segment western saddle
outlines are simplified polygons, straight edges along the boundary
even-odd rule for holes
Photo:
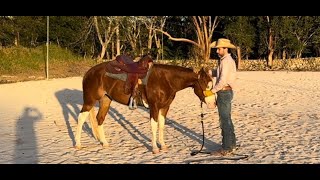
[[[130,57],[126,55],[118,55],[115,60],[113,60],[107,63],[106,67],[106,71],[110,73],[117,74],[121,74],[125,73],[127,74],[127,78],[125,83],[124,92],[126,94],[131,94],[129,105],[129,109],[136,109],[137,107],[135,100],[137,93],[138,83],[138,79],[143,79],[147,74],[149,68],[149,64],[150,60],[146,61],[140,60],[136,62]]]

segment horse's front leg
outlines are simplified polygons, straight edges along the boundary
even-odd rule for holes
[[[75,140],[76,143],[75,146],[76,149],[81,149],[81,137],[82,127],[89,114],[89,112],[87,111],[83,112],[81,112],[78,116],[78,123],[76,131]]]
[[[164,137],[165,121],[166,116],[168,109],[169,108],[164,108],[166,109],[161,109],[159,112],[158,116],[159,130],[159,136],[160,150],[164,152],[167,152],[168,150],[168,148],[166,144],[165,145]]]
[[[151,122],[152,138],[152,150],[153,154],[156,154],[160,152],[158,147],[157,144],[156,138],[158,126],[158,122],[156,121],[152,118],[151,117]]]

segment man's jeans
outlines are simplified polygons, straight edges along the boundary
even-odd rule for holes
[[[234,131],[234,126],[232,122],[231,115],[231,102],[233,98],[233,91],[231,90],[226,90],[224,91],[218,91],[217,94],[217,103],[218,111],[219,115],[220,127],[222,131],[221,133],[222,137],[222,148],[225,150],[231,150],[236,147],[236,139]]]

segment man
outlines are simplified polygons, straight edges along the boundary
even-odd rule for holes
[[[216,52],[220,58],[216,72],[212,73],[213,77],[216,77],[216,82],[214,86],[211,91],[204,91],[205,96],[209,96],[213,95],[217,92],[217,106],[219,115],[220,127],[222,131],[221,133],[222,137],[222,148],[215,151],[211,152],[211,155],[216,155],[223,156],[227,154],[232,152],[236,147],[236,139],[234,131],[234,126],[232,122],[231,115],[231,102],[233,98],[233,89],[235,88],[236,72],[236,66],[235,62],[228,51],[229,48],[236,48],[232,43],[231,45],[230,40],[224,38],[220,38],[217,42],[213,42],[211,46],[212,48],[216,48]]]

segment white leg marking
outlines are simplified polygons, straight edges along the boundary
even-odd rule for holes
[[[144,107],[149,108],[149,106],[142,98],[142,100]]]
[[[108,147],[109,145],[105,137],[105,135],[103,125],[99,125],[98,128],[98,132],[100,139],[100,143],[101,143],[103,147]]]
[[[165,117],[161,114],[161,110],[159,110],[158,120],[159,126],[159,142],[161,146],[161,150],[166,151],[167,151],[167,146],[165,145],[164,138],[164,131],[165,121]]]
[[[79,114],[78,117],[78,124],[77,126],[75,139],[76,143],[75,147],[78,149],[82,148],[81,147],[81,137],[82,127],[89,114],[89,112],[83,112]]]
[[[156,139],[158,126],[158,122],[157,122],[152,118],[151,119],[152,138],[152,149],[154,154],[159,152],[159,148],[158,148]]]
[[[133,101],[133,97],[130,97],[129,108],[130,109],[134,108],[132,106]]]

